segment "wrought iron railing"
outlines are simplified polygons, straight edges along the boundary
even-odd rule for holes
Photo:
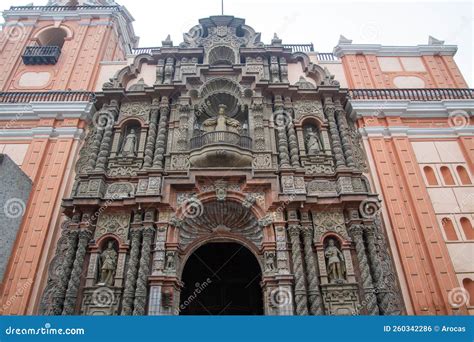
[[[120,11],[120,6],[11,6],[9,10],[12,11],[37,11],[60,12],[69,11],[82,10],[99,10],[106,9],[116,11]]]
[[[96,97],[93,92],[81,91],[49,91],[47,92],[0,92],[0,103],[19,103],[42,102],[95,102]]]
[[[352,100],[401,100],[424,101],[436,101],[456,99],[474,99],[474,89],[460,88],[409,88],[405,89],[349,89],[349,95]]]
[[[57,64],[58,60],[61,53],[61,48],[57,46],[27,46],[22,56],[23,62],[28,65],[32,65]]]
[[[192,150],[195,149],[210,145],[215,145],[226,144],[231,145],[238,146],[244,149],[252,149],[252,139],[248,136],[228,131],[213,131],[211,132],[207,132],[197,136],[191,138],[190,147]]]

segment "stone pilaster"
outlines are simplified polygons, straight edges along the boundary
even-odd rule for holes
[[[88,166],[87,169],[90,170],[94,170],[94,169],[96,165],[97,159],[100,149],[101,142],[104,134],[104,129],[101,127],[97,127],[94,129],[96,129],[94,137],[92,142],[90,154],[88,162]],[[98,121],[100,122],[107,121],[108,113],[106,112],[100,112],[98,115]]]
[[[341,139],[342,147],[347,167],[354,167],[355,165],[353,154],[352,145],[346,117],[346,113],[338,100],[336,103],[335,111],[339,130]]]
[[[301,244],[300,237],[301,226],[297,225],[291,225],[288,230],[289,232],[291,243],[292,255],[293,271],[295,278],[295,292],[296,314],[299,315],[308,315],[308,306],[307,295],[305,287],[305,280],[304,275],[302,253],[300,245]]]
[[[293,120],[290,114],[292,110],[288,108],[289,109],[286,109],[288,121],[289,121],[287,125],[288,143],[290,156],[291,164],[294,167],[300,167],[300,159],[296,132]]]
[[[142,232],[140,228],[135,228],[130,231],[131,241],[131,245],[130,254],[126,276],[122,307],[121,315],[131,315],[133,312],[133,305],[135,294],[135,288],[137,280],[138,268],[139,257],[140,249],[140,241]]]
[[[79,285],[81,281],[81,275],[83,271],[85,257],[87,252],[88,243],[89,243],[92,237],[92,232],[87,228],[83,228],[78,232],[79,238],[78,243],[72,270],[67,289],[63,308],[62,315],[73,315],[75,310],[78,293]]]
[[[156,141],[154,157],[153,162],[153,168],[163,168],[163,164],[165,151],[166,147],[166,139],[167,133],[168,119],[170,112],[169,102],[167,97],[163,96],[160,106],[160,116],[158,128],[158,132]]]
[[[158,103],[158,99],[154,99],[151,110],[150,122],[148,132],[148,136],[146,142],[144,157],[144,167],[151,167],[153,162],[154,151],[157,132],[157,127],[159,112]]]
[[[323,303],[319,284],[320,286],[318,271],[313,250],[313,229],[309,226],[304,226],[302,232],[303,236],[305,261],[307,270],[308,297],[309,301],[310,313],[312,315],[324,315]]]
[[[333,150],[336,163],[336,167],[341,167],[345,166],[345,161],[342,148],[342,144],[340,138],[337,126],[335,119],[335,107],[332,102],[331,98],[326,98],[325,101],[324,111],[328,120],[330,134],[332,142]]]
[[[139,266],[138,277],[135,294],[134,304],[133,315],[145,315],[145,309],[147,293],[147,287],[148,277],[150,273],[150,266],[151,246],[154,233],[155,229],[151,226],[144,227],[143,234],[140,262]]]
[[[379,315],[379,309],[377,305],[377,300],[375,294],[375,290],[366,254],[366,251],[363,238],[363,225],[358,224],[354,224],[350,226],[349,231],[355,245],[357,257],[358,260],[364,295],[363,303],[366,307],[369,315]]]

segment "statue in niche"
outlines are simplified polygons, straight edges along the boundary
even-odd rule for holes
[[[275,263],[275,256],[273,252],[269,252],[266,254],[265,263],[265,268],[267,272],[273,272],[276,270]]]
[[[137,135],[135,129],[132,128],[125,138],[122,146],[121,155],[124,157],[135,157],[135,154],[137,142]]]
[[[174,252],[167,252],[166,255],[165,269],[168,270],[174,270],[175,268],[175,256]]]
[[[344,257],[342,253],[336,245],[334,239],[328,239],[328,245],[325,249],[324,253],[326,258],[326,263],[329,281],[331,283],[340,283],[344,281],[345,277],[345,264]]]
[[[322,149],[321,140],[320,142],[319,136],[317,131],[312,128],[314,127],[308,127],[306,130],[306,136],[305,140],[307,153],[309,155],[315,155],[319,153]]]
[[[219,104],[219,110],[216,117],[211,118],[206,120],[202,123],[202,128],[205,132],[220,131],[228,131],[233,132],[239,134],[241,133],[242,127],[239,121],[230,117],[226,115],[227,106],[223,104]]]
[[[117,265],[117,253],[114,248],[114,241],[109,241],[106,249],[101,253],[100,258],[100,274],[99,285],[114,286],[114,281],[115,272]]]

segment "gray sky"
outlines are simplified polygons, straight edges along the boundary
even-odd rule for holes
[[[429,34],[449,44],[459,45],[455,59],[470,87],[474,87],[473,45],[474,1],[386,1],[382,0],[361,2],[342,0],[323,1],[315,0],[224,0],[224,14],[231,15],[246,19],[246,23],[262,34],[262,42],[269,43],[275,31],[285,43],[314,43],[316,50],[320,52],[331,52],[341,34],[357,43],[370,43],[388,45],[410,45],[427,44]],[[126,6],[135,19],[134,25],[136,33],[140,38],[140,46],[159,46],[168,33],[176,45],[182,41],[182,34],[198,23],[199,18],[220,14],[221,8],[221,0],[115,0],[119,3]],[[1,7],[6,8],[11,5],[26,5],[30,0],[3,0]],[[44,5],[47,1],[34,1],[35,5]]]

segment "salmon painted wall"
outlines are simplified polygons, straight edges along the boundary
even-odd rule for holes
[[[7,269],[0,287],[0,314],[18,315],[35,313],[45,282],[48,264],[59,236],[61,220],[61,200],[70,194],[74,173],[74,167],[87,119],[91,117],[95,110],[92,103],[83,103],[48,102],[51,113],[40,110],[18,115],[4,110],[5,104],[0,103],[0,152],[8,154],[33,181],[33,188],[23,216],[23,220]],[[19,21],[15,14],[9,17],[7,12],[6,18],[7,28],[0,33],[0,91],[17,92],[31,91],[36,92],[55,90],[76,90],[93,91],[97,82],[100,62],[125,60],[126,50],[118,36],[123,34],[115,16],[110,14],[95,18],[85,15],[65,20],[61,12],[53,12],[44,16],[36,14],[23,16]],[[36,44],[42,33],[51,28],[62,28],[67,35],[56,65],[24,65],[21,56],[26,47]],[[73,114],[64,119],[66,106],[75,105]],[[13,36],[7,29],[12,27],[17,31]],[[58,20],[52,20],[51,16],[58,16]]]

